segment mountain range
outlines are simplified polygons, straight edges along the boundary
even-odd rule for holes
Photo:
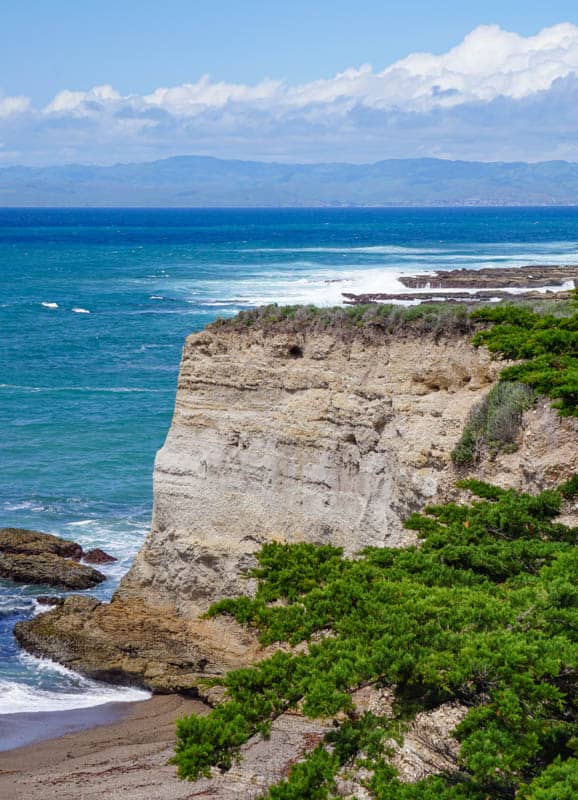
[[[438,159],[392,159],[369,164],[326,163],[312,164],[291,164],[219,159],[201,156],[180,156],[150,162],[119,164],[108,166],[67,165],[42,167],[14,166],[0,168],[0,207],[343,207],[416,206],[489,206],[578,205],[578,164],[562,161],[533,163],[515,162],[473,162]]]

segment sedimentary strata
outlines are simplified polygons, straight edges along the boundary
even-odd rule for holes
[[[197,619],[215,599],[253,590],[246,576],[262,543],[272,540],[326,542],[341,546],[351,555],[367,545],[402,545],[412,538],[402,526],[405,517],[437,494],[451,468],[450,456],[469,410],[490,386],[500,368],[485,351],[473,348],[465,338],[399,337],[385,336],[368,343],[361,334],[343,339],[335,335],[277,333],[263,329],[238,331],[225,327],[189,336],[183,353],[174,417],[168,437],[155,462],[153,528],[110,605],[69,602],[16,628],[20,643],[37,654],[47,655],[86,673],[142,684],[161,691],[191,688],[203,671],[218,672],[230,664],[222,653],[235,651],[235,664],[256,658],[258,648],[232,625],[226,631],[213,621]]]
[[[402,520],[432,499],[451,495],[457,475],[449,457],[471,408],[489,389],[501,368],[483,348],[475,349],[464,336],[372,334],[369,340],[362,329],[346,337],[330,333],[221,326],[189,337],[183,353],[174,417],[168,437],[156,460],[154,478],[154,511],[151,531],[110,605],[73,600],[16,628],[19,641],[30,651],[51,657],[87,674],[151,687],[156,691],[192,690],[203,673],[215,674],[263,656],[252,636],[232,622],[198,618],[215,599],[253,591],[246,574],[265,541],[308,541],[338,545],[351,555],[368,545],[401,546],[413,541]],[[536,491],[568,477],[576,466],[576,421],[562,419],[545,403],[531,413],[518,452],[497,457],[487,468],[485,478]]]
[[[20,529],[6,528],[0,530],[0,577],[18,582],[46,585],[68,590],[82,590],[94,587],[105,580],[105,576],[94,568],[78,563],[83,554],[81,546],[73,542],[48,534]]]
[[[201,616],[213,600],[254,590],[246,574],[262,544],[267,541],[332,543],[353,555],[367,545],[403,546],[415,540],[402,524],[407,515],[432,500],[460,499],[454,481],[462,476],[449,458],[471,409],[489,390],[503,366],[451,327],[450,332],[407,329],[397,336],[376,326],[310,330],[301,320],[243,326],[242,318],[237,325],[222,325],[189,337],[184,348],[173,423],[155,464],[153,525],[148,537],[110,605],[85,596],[66,597],[59,606],[15,627],[16,639],[30,652],[51,658],[95,678],[147,687],[158,693],[191,692],[213,705],[222,700],[222,688],[208,686],[206,679],[268,656],[252,632],[225,616],[207,620]],[[475,466],[477,478],[533,492],[557,485],[578,471],[578,420],[561,417],[545,399],[526,412],[515,452],[500,453]],[[273,723],[269,740],[256,735],[241,747],[242,761],[227,772],[200,779],[186,796],[261,797],[268,786],[284,778],[292,765],[319,743],[333,721],[307,720],[298,712],[281,714]],[[455,770],[459,745],[450,735],[467,710],[456,702],[416,715],[402,744],[390,741],[389,757],[403,780],[414,781],[433,772]],[[354,713],[391,714],[392,687],[366,686],[353,693]],[[339,774],[336,796],[365,798],[363,770]],[[565,523],[576,524],[576,509],[567,507]]]

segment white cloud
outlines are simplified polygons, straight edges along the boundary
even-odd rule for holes
[[[98,107],[107,103],[118,101],[123,99],[120,94],[113,89],[110,85],[103,85],[94,87],[87,91],[76,91],[64,90],[58,93],[52,100],[42,111],[47,114],[58,113],[69,113],[83,115],[94,103]]]
[[[392,156],[431,155],[487,159],[564,157],[578,159],[578,118],[574,110],[578,93],[578,27],[564,22],[526,38],[493,25],[477,27],[461,43],[441,55],[414,53],[378,71],[368,65],[350,68],[332,77],[294,86],[268,78],[254,85],[214,81],[206,74],[196,82],[158,88],[147,94],[121,94],[108,84],[85,90],[62,89],[43,109],[34,109],[26,97],[0,97],[0,133],[11,147],[30,154],[30,161],[140,159],[186,152],[200,152],[222,156],[295,160],[346,159],[360,161]]]
[[[550,88],[554,81],[578,71],[578,27],[565,23],[544,30],[534,36],[524,37],[503,30],[495,25],[478,27],[458,45],[442,55],[415,53],[376,73],[369,65],[348,69],[331,78],[290,87],[278,81],[266,80],[254,85],[214,82],[206,74],[196,82],[168,88],[159,88],[149,94],[122,96],[110,86],[98,86],[86,91],[61,91],[43,111],[47,113],[89,113],[95,105],[126,106],[136,111],[151,107],[163,110],[175,116],[194,116],[209,108],[218,109],[232,103],[243,106],[265,106],[281,114],[313,104],[332,104],[339,101],[348,107],[360,103],[370,108],[425,111],[433,108],[453,106],[472,101],[489,101],[500,96],[518,99]]]
[[[204,107],[221,108],[230,102],[241,103],[248,103],[264,101],[273,101],[281,88],[280,81],[265,80],[253,86],[222,82],[212,83],[208,75],[204,75],[200,80],[193,84],[185,84],[171,88],[160,88],[151,93],[140,98],[145,106],[159,107],[176,115],[187,115],[196,113],[199,109]]]
[[[4,97],[0,96],[0,118],[4,118],[10,116],[24,113],[30,108],[30,102],[29,98],[22,96]]]

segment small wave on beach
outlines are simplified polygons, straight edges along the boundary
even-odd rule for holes
[[[113,702],[135,702],[145,700],[151,696],[150,692],[132,687],[122,687],[101,683],[84,677],[46,659],[39,659],[24,653],[19,656],[25,676],[28,670],[34,682],[23,682],[21,673],[19,683],[0,678],[0,714],[5,715],[32,711],[36,712],[57,711],[86,708]]]

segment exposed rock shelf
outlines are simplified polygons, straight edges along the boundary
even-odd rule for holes
[[[91,567],[78,563],[83,554],[81,546],[76,543],[48,534],[22,529],[6,528],[0,530],[0,577],[11,581],[44,585],[71,590],[82,590],[94,587],[105,580],[105,575]]]
[[[493,267],[483,268],[478,270],[466,269],[440,270],[430,274],[404,275],[399,278],[400,282],[408,288],[455,288],[496,289],[512,287],[527,288],[538,288],[546,286],[562,286],[568,281],[578,282],[578,265],[567,265],[563,266],[551,265],[497,268]]]
[[[420,290],[416,292],[405,292],[383,293],[379,292],[355,294],[346,292],[342,293],[345,303],[351,305],[418,300],[422,302],[444,300],[455,302],[487,302],[511,297],[513,288],[518,298],[531,299],[539,299],[554,293],[558,299],[571,297],[569,287],[578,286],[578,265],[566,266],[526,266],[522,267],[442,270],[430,273],[423,273],[399,276],[398,280],[406,288]]]

